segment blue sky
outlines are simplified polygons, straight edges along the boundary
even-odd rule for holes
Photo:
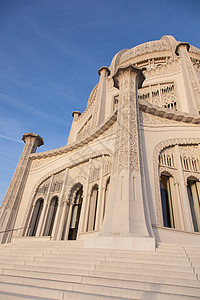
[[[186,41],[200,49],[200,0],[155,0],[150,1],[146,0],[139,1],[131,0],[24,0],[0,0],[0,142],[0,203],[1,203],[20,157],[24,144],[21,140],[23,133],[31,132],[36,133],[44,138],[45,145],[39,148],[38,151],[44,151],[56,148],[66,144],[72,119],[71,114],[73,110],[84,111],[90,92],[99,79],[98,70],[103,65],[109,66],[114,55],[121,49],[130,48],[147,41],[159,39],[164,35],[168,34],[173,35],[178,41]]]

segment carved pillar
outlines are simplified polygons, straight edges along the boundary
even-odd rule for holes
[[[95,226],[95,230],[98,230],[100,228],[100,224],[102,219],[102,214],[103,200],[103,196],[102,198],[103,192],[102,188],[103,178],[104,161],[104,156],[103,154],[102,158],[100,174],[99,192],[98,194],[97,207],[96,219]]]
[[[175,53],[181,57],[182,72],[184,81],[185,91],[186,89],[187,101],[190,114],[191,113],[198,113],[200,110],[200,84],[192,64],[190,57],[188,53],[190,45],[187,43],[179,43],[176,48]]]
[[[88,166],[87,179],[85,186],[83,190],[84,193],[82,206],[80,218],[78,232],[78,234],[86,231],[88,215],[89,204],[89,200],[90,200],[88,195],[89,183],[90,173],[91,169],[92,159],[90,159],[89,162]]]
[[[56,237],[57,234],[60,235],[59,232],[60,231],[62,231],[61,224],[61,216],[62,212],[60,212],[64,209],[63,200],[64,192],[68,175],[69,171],[68,167],[65,171],[65,173],[62,188],[61,193],[59,199],[58,209],[57,210],[54,224],[52,234],[52,238],[53,240],[57,238]]]
[[[52,184],[54,176],[53,174],[50,179],[49,185],[46,197],[46,201],[44,198],[44,203],[42,211],[39,222],[36,234],[36,236],[39,236],[43,234],[44,227],[46,219],[46,215],[48,211],[49,205],[49,197]]]
[[[61,240],[62,238],[63,233],[64,229],[65,221],[67,217],[67,201],[64,201],[62,209],[62,212],[60,222],[57,236],[57,240]]]
[[[106,243],[112,248],[124,249],[126,247],[129,249],[142,249],[155,250],[155,239],[149,237],[146,218],[148,217],[145,211],[142,185],[141,166],[139,127],[139,110],[137,100],[137,89],[144,79],[142,71],[132,66],[119,68],[117,72],[113,77],[115,87],[119,89],[119,93],[118,114],[116,140],[111,178],[109,198],[107,204],[104,222],[99,235],[99,244],[96,242],[100,247],[106,247]],[[85,243],[88,246],[93,247],[91,240]]]
[[[6,209],[9,214],[9,217],[7,222],[1,230],[2,231],[6,230],[13,229],[16,221],[18,211],[22,197],[25,185],[27,180],[30,167],[31,163],[29,156],[32,152],[33,154],[39,146],[43,145],[43,139],[39,135],[31,133],[23,135],[22,139],[25,143],[25,145],[20,159],[12,179],[7,192],[4,198],[2,205]],[[9,242],[12,236],[8,234],[9,232],[4,234],[3,233],[1,241],[3,243]]]
[[[64,240],[68,240],[69,230],[70,225],[71,221],[71,216],[72,212],[73,204],[70,204],[68,215],[67,219],[66,228],[64,236]]]
[[[178,172],[180,185],[181,197],[181,205],[183,209],[184,212],[183,217],[186,231],[193,231],[193,227],[192,220],[189,203],[187,191],[186,186],[184,179],[181,162],[180,158],[180,154],[178,144],[177,146],[176,144],[175,149],[177,164]]]
[[[179,183],[177,182],[175,182],[174,185],[175,186],[176,200],[177,200],[176,203],[179,219],[179,221],[176,226],[177,229],[184,230],[184,225],[183,212],[181,200],[180,195],[179,187]]]
[[[100,78],[98,85],[97,92],[97,94],[94,105],[94,111],[92,119],[92,128],[94,129],[100,125],[104,121],[105,117],[106,99],[106,77],[110,74],[110,70],[107,67],[103,66],[98,71]]]

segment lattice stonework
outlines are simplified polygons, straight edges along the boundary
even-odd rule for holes
[[[174,82],[169,83],[153,85],[152,85],[142,88],[138,90],[138,99],[145,100],[149,101],[152,104],[174,110],[178,110],[179,108],[179,103],[177,94],[176,90],[176,86]]]
[[[179,172],[177,171],[181,171],[183,174],[185,185],[187,185],[187,178],[195,178],[200,181],[200,164],[199,160],[200,152],[199,143],[193,144],[189,142],[185,144],[185,142],[181,143],[181,139],[180,141],[167,141],[162,145],[158,145],[155,151],[154,156],[155,183],[155,205],[157,221],[157,226],[162,226],[162,213],[160,191],[160,177],[162,173],[170,174],[174,178],[174,182],[180,184]],[[180,158],[176,157],[177,153],[175,150],[175,145],[178,145],[178,149],[179,157]],[[178,158],[181,162],[181,169],[182,170],[178,170]]]

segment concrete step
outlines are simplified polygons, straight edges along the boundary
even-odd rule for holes
[[[74,266],[85,265],[99,265],[101,260],[97,258],[98,259],[94,259],[92,256],[91,259],[87,258],[81,259],[83,258],[71,258],[65,257],[67,258],[53,257],[47,257],[43,256],[45,257],[35,257],[34,261],[36,262],[48,262],[49,264],[54,263],[52,264],[57,264],[59,267],[60,263],[62,265],[69,265],[73,264]],[[105,260],[105,258],[102,258],[102,260]],[[34,260],[31,260],[29,261],[33,261]]]
[[[45,261],[41,260],[41,261],[36,260],[34,261],[25,261],[25,265],[36,266],[45,266],[50,267],[48,266],[60,268],[66,267],[64,268],[70,268],[90,270],[94,270],[96,265],[92,264],[77,263],[71,262],[66,263],[54,261]]]
[[[22,283],[27,285],[31,285],[41,287],[49,288],[49,286],[52,288],[64,290],[67,289],[71,289],[71,284],[77,282],[75,283],[90,284],[100,286],[107,286],[115,288],[125,288],[137,290],[146,291],[150,290],[153,292],[159,292],[166,293],[179,294],[191,296],[200,296],[200,286],[199,288],[183,286],[179,286],[166,284],[147,282],[135,281],[131,281],[116,279],[112,279],[90,276],[71,276],[67,278],[63,276],[62,280],[55,275],[50,279],[47,273],[39,274],[36,272],[29,272],[27,277],[27,273],[19,275],[19,272],[16,277],[16,275],[11,275],[6,274],[0,275],[0,282],[7,282],[20,284]]]
[[[128,257],[132,258],[137,257],[144,257],[157,258],[161,257],[167,259],[179,258],[183,258],[186,257],[186,253],[172,254],[167,253],[167,252],[163,254],[164,253],[156,252],[151,252],[143,253],[145,252],[140,253],[139,251],[137,252],[130,252],[132,253],[124,252],[118,252],[114,251],[116,252],[110,253],[110,256],[121,257]]]
[[[200,283],[195,277],[191,279],[173,278],[162,276],[158,276],[146,275],[131,273],[120,273],[109,271],[103,271],[105,272],[94,270],[96,271],[89,271],[89,276],[99,277],[111,279],[120,279],[128,281],[138,281],[156,283],[161,283],[166,284],[179,286],[179,285],[183,286],[194,287],[200,288]]]
[[[95,270],[103,272],[106,271],[110,271],[112,268],[112,272],[122,273],[137,274],[145,275],[158,276],[158,277],[161,276],[174,278],[191,279],[195,279],[195,275],[192,270],[192,268],[191,267],[191,272],[167,271],[163,270],[159,270],[155,269],[156,270],[146,269],[140,269],[128,267],[127,268],[123,268],[115,266],[110,267],[112,266],[100,265],[96,265]]]
[[[0,290],[0,299],[5,300],[24,300],[28,299],[33,300],[53,300],[51,297],[51,299],[46,297],[45,298],[41,297],[38,297],[26,295],[19,294],[6,292],[1,292]],[[55,300],[57,299],[53,299]]]
[[[100,261],[100,265],[109,266],[112,268],[114,266],[125,268],[129,267],[132,268],[138,268],[153,270],[173,271],[176,272],[177,270],[177,269],[182,272],[187,272],[191,273],[192,270],[191,265],[192,264],[189,264],[186,266],[181,265],[181,266],[166,264],[167,265],[157,264],[152,263],[154,262],[149,263],[139,262],[125,262],[113,261],[109,261],[105,260],[107,261]],[[40,259],[39,257],[38,259]]]
[[[199,297],[189,295],[185,295],[182,293],[177,294],[149,291],[134,289],[97,285],[93,284],[65,283],[52,282],[48,281],[46,283],[52,287],[40,287],[41,284],[45,285],[44,280],[33,280],[32,278],[28,279],[21,278],[21,283],[12,283],[0,282],[0,288],[1,292],[6,292],[8,289],[8,284],[10,293],[19,293],[32,296],[41,297],[47,297],[51,299],[67,299],[64,291],[67,291],[92,294],[97,295],[102,295],[108,297],[118,297],[119,294],[121,298],[128,299],[132,299],[136,298],[143,299],[153,299],[157,298],[161,300],[171,299],[176,300],[180,299],[184,300],[189,299],[198,299]],[[55,289],[59,286],[63,286],[63,289]]]
[[[85,270],[81,270],[66,268],[61,268],[63,269],[57,268],[46,267],[32,266],[25,266],[17,265],[11,269],[8,268],[0,269],[2,274],[6,275],[10,275],[31,277],[52,279],[65,280],[69,280],[75,282],[81,282],[81,276],[90,276],[95,277],[126,280],[137,281],[149,282],[154,283],[166,283],[167,284],[178,285],[196,287],[200,287],[200,283],[195,278],[191,279],[185,279],[165,277],[164,276],[160,277],[149,275],[144,275],[132,273],[131,274],[127,273],[107,272]]]
[[[107,261],[113,261],[126,262],[147,263],[157,264],[170,265],[177,265],[177,266],[181,265],[185,265],[190,266],[191,264],[187,257],[174,259],[166,260],[165,258],[159,257],[160,258],[150,257],[126,257],[110,256],[106,256],[105,259]]]

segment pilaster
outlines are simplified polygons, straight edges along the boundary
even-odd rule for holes
[[[175,51],[176,55],[180,56],[181,58],[182,71],[187,98],[188,107],[189,109],[189,113],[199,113],[200,109],[200,84],[192,64],[190,57],[188,53],[190,46],[188,43],[181,43],[179,44],[178,44]]]
[[[2,205],[4,207],[4,211],[6,211],[8,216],[7,221],[1,230],[1,231],[14,229],[15,222],[22,197],[25,185],[27,180],[30,167],[31,163],[29,156],[32,152],[33,154],[39,146],[43,145],[43,140],[38,134],[28,133],[23,135],[22,139],[25,143],[23,151],[16,169],[10,184],[7,192],[4,198]],[[10,241],[11,237],[10,232],[5,232],[0,239],[2,244]]]
[[[142,249],[155,250],[155,239],[150,237],[148,231],[145,213],[142,183],[140,149],[139,124],[139,115],[137,99],[137,89],[144,79],[142,71],[132,66],[119,68],[117,72],[113,77],[115,87],[119,89],[119,95],[118,112],[116,140],[111,177],[111,183],[109,196],[103,225],[100,231],[99,237],[93,243],[91,239],[85,242],[86,247],[95,247],[95,243],[102,248],[104,243],[108,247],[122,249],[126,247],[129,249]]]

